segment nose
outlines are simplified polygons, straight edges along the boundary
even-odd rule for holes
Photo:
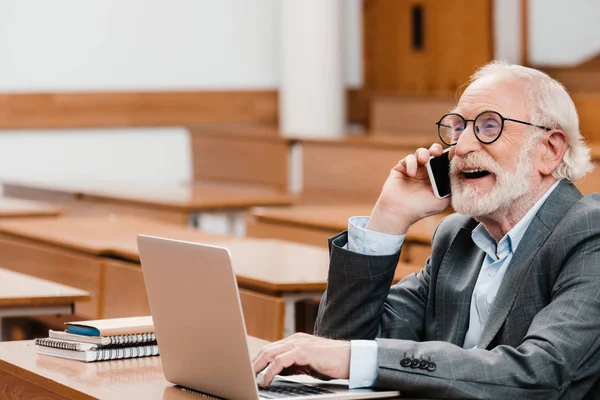
[[[474,127],[473,122],[467,122],[466,126],[464,130],[459,137],[457,142],[454,148],[454,154],[460,157],[464,157],[471,152],[477,151],[481,149],[482,145],[476,137],[474,131]]]

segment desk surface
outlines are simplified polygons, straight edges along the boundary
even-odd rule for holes
[[[181,240],[214,244],[226,247],[231,251],[236,276],[241,287],[258,289],[263,292],[273,293],[297,291],[323,291],[326,287],[329,264],[329,256],[326,248],[270,239],[244,239],[221,235],[204,233],[195,229],[153,222],[131,217],[108,218],[104,217],[77,217],[65,216],[60,218],[50,219],[41,218],[21,220],[0,221],[0,232],[11,236],[55,245],[98,256],[111,256],[139,263],[139,252],[137,246],[137,234],[144,234]],[[418,272],[422,267],[408,264],[400,264],[397,270],[397,281],[411,272]]]
[[[90,399],[94,398],[107,399],[193,399],[199,396],[181,391],[164,379],[160,357],[153,357],[86,363],[52,357],[37,354],[37,348],[32,341],[20,341],[18,342],[0,342],[0,393],[20,399],[47,398],[48,392],[74,399]],[[269,342],[249,337],[250,350],[252,354]]]
[[[114,250],[124,246],[133,246],[137,250],[137,234],[144,234],[190,241],[225,240],[228,236],[202,232],[192,228],[158,222],[152,220],[126,216],[63,216],[56,218],[36,218],[0,220],[0,233],[58,246],[97,256],[108,256],[117,255]]]
[[[340,232],[347,229],[348,223],[348,218],[354,216],[369,216],[374,205],[361,204],[345,205],[305,205],[282,208],[259,208],[253,209],[252,214],[260,221],[270,222]],[[447,214],[440,214],[423,219],[412,225],[407,232],[407,240],[425,243],[429,244],[436,227],[439,223]]]
[[[69,304],[79,301],[86,301],[90,300],[90,296],[88,292],[56,283],[0,268],[0,307],[42,306],[46,305]]]
[[[197,211],[239,209],[257,206],[289,205],[292,200],[290,196],[271,190],[254,186],[211,183],[200,183],[176,185],[172,184],[158,185],[127,183],[67,182],[5,181],[3,184],[14,188],[42,190],[51,193],[63,193],[85,200],[114,202],[124,204],[144,206],[161,209],[169,209],[190,212]]]
[[[7,197],[0,197],[0,218],[18,217],[51,216],[56,216],[63,213],[64,211],[61,207],[50,203]]]

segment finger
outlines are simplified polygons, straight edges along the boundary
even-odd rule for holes
[[[418,165],[417,164],[417,160],[414,154],[410,154],[412,155],[408,155],[405,159],[406,170],[405,174],[410,177],[415,177]]]
[[[287,352],[280,354],[276,357],[272,361],[265,370],[261,386],[266,387],[271,384],[275,376],[279,374],[283,369],[291,367],[292,365],[303,366],[307,365],[305,354],[306,349],[299,347]]]
[[[443,151],[443,149],[442,145],[438,143],[435,143],[431,145],[429,149],[430,155],[436,157],[441,155]]]
[[[428,149],[423,148],[419,148],[415,153],[416,157],[417,157],[417,161],[419,165],[424,165],[428,162],[430,158],[430,154]]]
[[[264,370],[275,358],[281,354],[290,351],[295,347],[288,342],[280,341],[272,344],[266,347],[261,350],[261,354],[253,361],[253,367],[255,374],[257,374]]]
[[[392,169],[393,170],[395,170],[405,175],[406,175],[406,168],[405,159],[401,159]]]

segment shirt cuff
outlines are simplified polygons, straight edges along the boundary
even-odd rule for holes
[[[392,235],[373,231],[365,229],[369,217],[363,216],[349,217],[348,226],[348,240],[347,244],[344,248],[350,251],[361,254],[366,255],[382,256],[395,254],[399,252],[406,235]]]
[[[378,360],[378,346],[376,341],[366,340],[351,340],[351,347],[350,369],[349,378],[349,389],[373,387],[377,374]]]

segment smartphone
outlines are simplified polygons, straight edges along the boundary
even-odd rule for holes
[[[427,162],[426,167],[433,190],[435,196],[440,199],[450,196],[451,185],[450,184],[450,166],[449,153],[450,147],[449,149],[444,150],[441,156],[437,157],[431,157],[429,161]]]

